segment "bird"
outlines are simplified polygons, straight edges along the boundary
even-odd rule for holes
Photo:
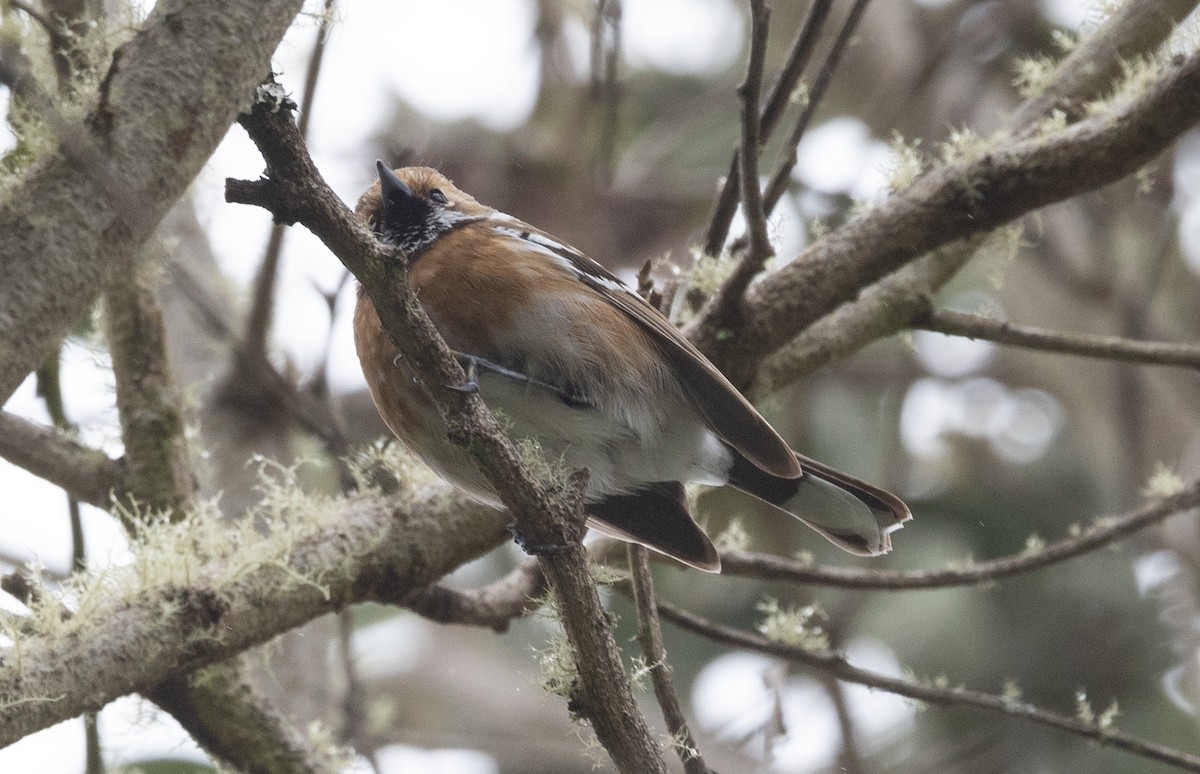
[[[661,313],[607,269],[561,239],[476,200],[435,169],[417,166],[394,169],[377,161],[378,178],[358,200],[354,213],[380,240],[404,253],[414,294],[470,378],[466,386],[508,422],[511,437],[532,439],[547,458],[589,473],[583,502],[589,526],[604,534],[640,544],[696,569],[720,572],[720,555],[691,514],[684,485],[689,482],[736,488],[792,516],[849,553],[871,557],[891,551],[891,533],[912,517],[908,506],[895,495],[794,451],[725,376]],[[499,497],[464,449],[450,441],[446,425],[422,383],[383,330],[373,299],[359,286],[353,324],[356,349],[372,399],[387,427],[442,478],[479,501],[500,507]]]

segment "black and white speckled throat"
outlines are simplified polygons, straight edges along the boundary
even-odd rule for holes
[[[418,222],[406,224],[402,227],[385,230],[379,234],[379,238],[386,243],[400,248],[405,254],[410,264],[416,261],[425,250],[441,237],[453,230],[462,226],[483,219],[477,216],[471,216],[451,210],[431,210],[428,217]]]

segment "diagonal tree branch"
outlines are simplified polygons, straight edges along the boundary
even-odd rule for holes
[[[41,426],[8,412],[0,411],[0,455],[14,464],[62,488],[80,500],[100,508],[109,508],[113,494],[120,495],[125,491],[125,474],[122,460],[112,460],[99,450],[89,448],[51,428]]]
[[[427,586],[464,562],[494,548],[507,537],[503,513],[436,493],[427,500],[363,498],[331,504],[309,514],[291,513],[289,534],[219,542],[223,555],[176,557],[189,571],[121,593],[99,593],[61,629],[27,635],[5,651],[0,670],[0,746],[132,692],[150,692],[165,680],[225,660],[319,616],[357,602],[389,599]],[[108,572],[106,590],[118,582],[136,584],[137,565]]]
[[[283,223],[302,222],[347,266],[370,296],[393,343],[418,374],[448,426],[451,439],[465,446],[514,518],[518,529],[531,545],[557,545],[564,549],[541,556],[580,674],[573,706],[591,721],[599,739],[622,771],[650,772],[664,771],[660,752],[631,693],[605,611],[588,569],[587,555],[580,542],[586,529],[582,512],[582,493],[587,474],[575,474],[564,489],[549,489],[531,475],[478,395],[454,389],[466,376],[425,313],[408,284],[406,261],[401,253],[378,242],[329,189],[311,161],[291,117],[290,103],[270,99],[270,86],[264,86],[251,112],[239,119],[267,160],[267,177],[255,182],[227,180],[226,193],[228,201],[265,206]]]
[[[1118,730],[1102,722],[1092,722],[1040,708],[1016,697],[1002,696],[974,690],[927,685],[866,670],[850,664],[845,657],[832,651],[803,648],[785,644],[718,624],[663,602],[659,602],[659,615],[680,627],[718,643],[775,656],[815,669],[844,681],[863,685],[939,706],[968,706],[1022,719],[1062,731],[1104,746],[1122,750],[1138,757],[1168,764],[1186,771],[1200,772],[1200,757],[1157,744]]]
[[[1094,97],[1097,92],[1120,77],[1125,64],[1154,51],[1196,7],[1196,0],[1139,0],[1120,4],[1106,24],[1090,36],[1084,45],[1076,47],[1057,67],[1053,78],[1046,88],[1020,106],[1013,117],[1013,125],[1023,132],[1028,132],[1038,120],[1056,110],[1062,111],[1070,121],[1083,116],[1086,101]]]
[[[986,235],[978,233],[922,257],[868,288],[859,298],[836,309],[761,361],[752,393],[763,395],[832,361],[845,357],[871,342],[903,330],[928,307],[928,298],[947,283],[973,256]],[[1197,0],[1153,0],[1145,3],[1123,3],[1100,31],[1083,41],[1060,66],[1045,93],[1054,93],[1056,98],[1082,103],[1099,95],[1119,73],[1121,61],[1114,61],[1114,50],[1126,59],[1155,52],[1173,28],[1197,6]],[[1028,131],[1045,114],[1021,108],[1014,125],[1018,134]],[[1167,23],[1161,22],[1158,13],[1168,13]]]
[[[812,246],[797,259],[751,289],[744,306],[744,324],[734,327],[706,311],[689,328],[693,341],[738,383],[748,384],[763,356],[787,342],[806,326],[851,298],[862,288],[931,250],[989,230],[1040,207],[1102,186],[1135,171],[1200,119],[1200,102],[1192,97],[1200,87],[1200,51],[1167,63],[1157,81],[1138,94],[1124,99],[1112,110],[1047,135],[1023,139],[968,160],[936,167],[909,187]]]

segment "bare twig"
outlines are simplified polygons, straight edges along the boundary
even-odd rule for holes
[[[253,284],[253,292],[244,335],[239,349],[244,349],[247,357],[254,359],[266,359],[267,341],[274,312],[276,279],[287,228],[279,223],[273,225],[263,258]],[[303,95],[301,99],[297,123],[302,137],[307,138],[316,89],[322,66],[329,32],[334,16],[334,0],[325,0],[316,38],[306,71]],[[240,357],[244,353],[238,352],[233,356]]]
[[[61,381],[61,359],[62,349],[61,345],[36,372],[37,386],[36,392],[44,401],[52,422],[57,430],[61,433],[72,435],[77,431],[77,427],[70,421],[66,414]],[[70,492],[66,492],[68,509],[68,517],[71,531],[72,571],[79,572],[86,571],[87,565],[79,498]],[[91,765],[93,761],[91,739],[89,734],[89,753],[86,771],[90,774],[98,770]],[[94,730],[94,717],[91,723]]]
[[[112,460],[99,450],[88,448],[51,428],[43,427],[8,412],[0,411],[0,456],[32,473],[61,487],[84,502],[103,508],[109,508],[114,493],[121,495],[125,488],[122,462]]]
[[[827,55],[824,63],[807,95],[807,99],[786,142],[787,153],[766,187],[764,198],[764,208],[768,215],[773,211],[786,189],[791,172],[797,160],[797,149],[831,82],[842,55],[849,45],[870,0],[855,0]]]
[[[891,590],[943,588],[949,586],[975,585],[1044,568],[1087,554],[1188,509],[1200,507],[1200,481],[1194,481],[1175,494],[1150,502],[1117,517],[1101,519],[1080,534],[1051,543],[1040,549],[956,568],[918,571],[874,570],[849,567],[812,567],[796,561],[774,556],[737,551],[721,553],[722,572],[726,574],[848,588]]]
[[[266,207],[282,222],[303,222],[352,271],[373,300],[386,332],[422,380],[447,424],[451,438],[464,445],[508,509],[529,544],[564,546],[564,550],[540,558],[554,591],[567,635],[575,652],[580,679],[574,707],[591,721],[602,744],[622,771],[657,772],[665,769],[658,747],[633,699],[609,625],[587,566],[586,552],[579,543],[585,530],[581,506],[585,475],[574,475],[565,490],[550,490],[531,476],[478,395],[454,389],[466,376],[416,299],[408,283],[405,256],[375,240],[327,187],[304,147],[286,103],[272,100],[266,87],[250,112],[239,119],[263,153],[267,166],[267,177],[255,182],[227,180],[226,200]]]
[[[676,752],[682,761],[686,774],[710,774],[711,770],[706,765],[685,717],[672,680],[672,670],[666,659],[666,652],[663,642],[647,549],[643,546],[630,543],[627,547],[627,555],[632,577],[633,596],[638,615],[638,641],[644,655],[655,693]]]
[[[1187,771],[1200,772],[1200,758],[1120,731],[1102,722],[1085,720],[1040,708],[1023,700],[964,688],[944,688],[892,677],[853,666],[841,654],[824,650],[809,650],[776,642],[713,622],[660,601],[658,607],[663,618],[687,630],[719,643],[752,650],[792,661],[826,673],[847,682],[863,685],[939,706],[969,706],[1043,725],[1146,759],[1161,762]]]
[[[597,0],[591,40],[591,67],[590,98],[599,108],[599,121],[596,128],[596,148],[592,157],[592,180],[603,188],[611,184],[614,165],[621,91],[618,81],[618,68],[621,50],[622,12],[620,0]]]
[[[985,340],[1030,349],[1122,362],[1200,369],[1200,345],[1141,341],[1119,337],[1083,334],[1014,325],[1002,320],[948,310],[931,310],[913,323],[915,328],[944,334]]]
[[[760,123],[760,140],[764,145],[770,138],[792,99],[804,69],[808,62],[832,4],[832,0],[814,0],[790,50],[788,58],[768,97]],[[735,150],[712,214],[703,242],[704,255],[718,256],[721,252],[738,204],[740,157]]]
[[[761,145],[759,103],[769,26],[769,10],[763,0],[751,0],[751,43],[746,76],[737,91],[741,106],[741,142],[738,154],[741,198],[749,236],[749,250],[723,285],[714,306],[738,306],[751,281],[763,268],[773,252],[767,229],[766,215],[759,180],[759,153]],[[734,313],[734,309],[730,308],[719,315],[728,320]]]

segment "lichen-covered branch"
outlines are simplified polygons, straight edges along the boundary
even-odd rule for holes
[[[813,323],[794,338],[761,360],[751,391],[757,395],[764,395],[830,362],[845,357],[873,341],[904,330],[928,308],[929,298],[946,284],[972,258],[987,234],[981,233],[947,245],[915,261],[867,288],[862,295]],[[1055,95],[1055,102],[1066,100],[1080,104],[1099,95],[1119,73],[1123,61],[1154,52],[1182,19],[1198,5],[1197,0],[1154,0],[1148,3],[1123,3],[1101,30],[1084,40],[1056,70],[1054,77],[1043,93]],[[1013,122],[1017,135],[1029,131],[1053,106],[1035,97],[1026,104],[1039,104],[1037,109],[1022,107]],[[747,372],[753,369],[753,361],[745,362]]]
[[[1137,170],[1200,119],[1200,100],[1193,99],[1200,87],[1200,51],[1167,63],[1155,82],[1104,112],[1059,130],[1005,144],[966,159],[936,167],[907,188],[811,246],[799,258],[750,289],[736,328],[727,327],[727,322],[703,313],[688,330],[694,342],[739,384],[748,384],[763,357],[783,345],[812,322],[853,298],[863,288],[931,250],[991,230],[1037,208],[1102,186]]]
[[[72,139],[60,131],[61,155],[40,161],[0,201],[0,271],[0,352],[0,403],[4,403],[27,374],[43,362],[63,336],[151,234],[158,222],[199,172],[267,70],[277,44],[303,4],[302,0],[206,0],[168,0],[158,3],[134,38],[116,52],[85,125],[77,125]],[[89,163],[97,154],[102,164]]]
[[[164,681],[229,658],[326,613],[356,602],[390,599],[429,585],[461,564],[495,547],[507,537],[504,514],[437,493],[427,500],[411,501],[373,497],[306,505],[306,512],[288,513],[273,535],[259,535],[251,525],[241,531],[209,517],[208,529],[217,530],[206,551],[198,542],[207,518],[201,515],[182,525],[160,524],[150,529],[136,548],[138,561],[123,570],[114,569],[81,596],[81,609],[67,622],[43,622],[40,631],[21,637],[4,651],[0,671],[0,746],[132,692],[151,692]],[[169,541],[182,539],[184,529],[191,554]]]
[[[829,650],[807,649],[770,640],[764,637],[715,623],[660,601],[659,612],[662,617],[682,628],[719,643],[789,660],[851,683],[860,684],[935,705],[973,707],[1051,727],[1104,746],[1122,750],[1139,757],[1164,763],[1187,771],[1200,772],[1200,757],[1164,746],[1116,729],[1108,719],[1066,715],[1038,707],[1022,699],[1019,695],[1005,696],[974,690],[919,683],[908,679],[893,677],[854,666],[841,654]]]
[[[280,711],[255,690],[242,666],[240,656],[189,674],[173,677],[159,684],[146,694],[153,702],[171,714],[202,747],[215,757],[248,774],[334,774],[344,768],[337,751],[318,745],[298,732]]]
[[[849,567],[830,567],[808,566],[800,562],[770,555],[736,551],[721,553],[723,573],[741,576],[847,588],[890,590],[940,588],[950,586],[975,585],[1040,569],[1078,557],[1104,547],[1183,511],[1200,507],[1200,481],[1194,481],[1172,495],[1152,501],[1119,516],[1100,519],[1080,533],[1019,554],[973,563],[967,566],[937,570],[886,570]]]

